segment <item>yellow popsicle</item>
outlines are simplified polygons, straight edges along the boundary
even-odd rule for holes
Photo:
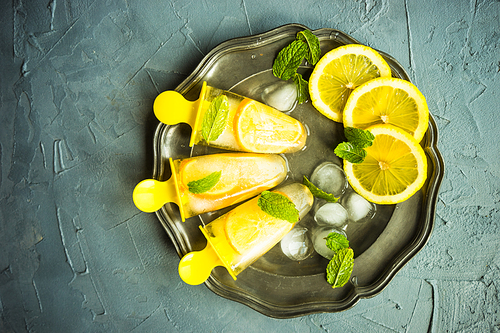
[[[150,178],[139,183],[134,190],[133,199],[136,206],[141,210],[147,212],[153,212],[159,209],[167,202],[174,202],[179,206],[182,222],[187,218],[226,207],[250,198],[281,183],[285,178],[288,170],[285,161],[281,156],[272,154],[236,153],[222,153],[175,160],[169,159],[172,172],[172,177],[167,181],[161,182]]]
[[[160,94],[156,99],[153,106],[154,113],[161,122],[171,125],[183,122],[188,124],[193,128],[190,140],[190,146],[197,144],[207,145],[219,148],[238,151],[261,153],[291,153],[301,150],[305,145],[307,133],[302,123],[294,118],[255,100],[241,96],[237,94],[212,87],[203,82],[199,98],[195,101],[188,101],[180,94],[174,91],[167,91]]]
[[[205,249],[188,253],[181,260],[179,266],[179,273],[183,281],[192,285],[202,284],[208,277],[215,266],[224,266],[233,278],[272,248],[296,225],[288,221],[271,216],[260,208],[258,204],[259,196],[242,204],[203,227],[199,226],[207,241],[207,245]],[[307,187],[297,182],[272,191],[284,195],[292,201],[298,211],[299,220],[308,213],[313,203],[313,196]]]

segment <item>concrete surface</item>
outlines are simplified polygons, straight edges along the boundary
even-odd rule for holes
[[[1,2],[0,237],[0,332],[448,332],[499,332],[500,244],[500,156],[498,128],[500,124],[500,2],[492,0],[417,0],[293,1],[259,0],[251,1],[11,0]],[[434,231],[426,247],[401,270],[385,290],[374,298],[362,300],[353,309],[340,313],[328,313],[283,320],[268,318],[243,305],[218,297],[204,286],[186,286],[177,276],[178,257],[171,242],[153,214],[140,213],[130,200],[134,184],[152,174],[152,135],[157,123],[150,109],[157,93],[177,86],[212,48],[226,39],[264,32],[286,23],[301,23],[313,29],[327,27],[342,30],[364,43],[384,51],[397,58],[426,97],[440,131],[439,148],[446,162],[446,173],[440,192]]]

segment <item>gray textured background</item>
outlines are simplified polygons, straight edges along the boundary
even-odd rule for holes
[[[109,0],[13,0],[1,2],[0,227],[0,332],[236,332],[242,328],[249,332],[499,332],[500,244],[500,156],[498,128],[500,124],[500,2],[492,0],[448,1],[420,0],[384,0],[292,1],[285,6],[276,0],[209,1]],[[154,214],[139,213],[130,197],[136,183],[152,175],[152,136],[157,123],[152,112],[152,102],[159,92],[176,87],[214,46],[227,39],[264,32],[287,23],[301,23],[312,29],[326,27],[342,30],[363,43],[386,52],[397,58],[426,97],[440,130],[439,148],[446,162],[446,173],[439,197],[435,227],[428,245],[399,272],[382,294],[359,302],[353,309],[340,313],[319,314],[286,320],[270,319],[242,305],[217,296],[203,286],[186,286],[177,275],[178,255]]]

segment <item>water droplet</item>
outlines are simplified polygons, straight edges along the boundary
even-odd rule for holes
[[[358,285],[358,280],[357,276],[352,276],[350,280],[350,281],[356,288]]]
[[[339,35],[339,33],[337,32],[332,32],[329,37],[331,38],[329,39],[337,39]]]

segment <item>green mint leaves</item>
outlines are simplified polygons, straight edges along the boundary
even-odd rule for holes
[[[349,242],[345,236],[341,234],[334,232],[330,232],[326,238],[326,244],[329,249],[336,252],[344,248],[348,248],[349,246]]]
[[[293,75],[293,80],[297,88],[297,100],[299,104],[305,103],[308,99],[309,98],[308,85],[308,81],[304,80],[301,74],[297,73],[295,73],[294,77]]]
[[[332,288],[342,287],[348,282],[353,270],[354,262],[354,252],[349,246],[349,242],[345,236],[334,232],[327,235],[326,242],[327,247],[336,252],[335,254],[327,266],[326,271],[328,283],[332,285]]]
[[[309,30],[305,30],[300,32],[297,34],[297,39],[302,41],[306,43],[308,47],[308,52],[306,52],[306,60],[313,65],[314,65],[319,61],[321,52],[318,38],[310,31]]]
[[[329,202],[337,202],[338,198],[337,198],[332,194],[325,192],[317,187],[313,183],[308,180],[306,176],[303,176],[303,184],[308,187],[313,196],[319,198],[323,199]]]
[[[342,287],[348,282],[353,269],[354,261],[354,254],[352,249],[348,248],[345,248],[338,251],[329,263],[326,269],[327,275],[327,279],[328,283],[332,285],[332,288]]]
[[[208,191],[214,187],[219,181],[221,176],[222,171],[216,171],[201,179],[194,181],[189,182],[187,185],[190,192],[195,194],[199,194],[204,193]]]
[[[273,75],[286,81],[292,78],[305,57],[307,49],[307,45],[303,42],[299,40],[294,40],[293,42],[281,50],[278,55],[274,62],[272,70],[273,70]]]
[[[367,130],[351,127],[347,127],[344,129],[344,133],[348,141],[352,143],[352,144],[361,148],[363,148],[370,147],[373,143],[374,138],[375,138],[373,134]]]
[[[274,217],[280,219],[285,220],[291,223],[295,223],[299,221],[299,213],[294,204],[290,199],[283,195],[275,192],[265,191],[261,193],[261,194],[258,200],[258,205],[261,209],[261,210]]]
[[[213,100],[210,105],[208,109],[205,113],[202,122],[202,136],[207,142],[214,141],[221,135],[225,127],[229,111],[229,104],[228,99],[226,95],[220,95]]]
[[[356,146],[349,142],[342,142],[335,148],[334,152],[337,156],[350,162],[355,164],[363,162],[365,157],[366,157],[366,151],[362,148],[360,148]]]
[[[367,155],[365,148],[370,147],[373,143],[374,138],[375,138],[373,134],[367,130],[351,127],[344,128],[344,133],[348,141],[338,144],[334,151],[337,156],[350,162],[351,163],[362,163]]]
[[[299,104],[306,102],[309,97],[308,90],[308,82],[304,80],[301,74],[297,73],[298,68],[305,58],[310,64],[315,65],[319,60],[321,52],[318,38],[309,30],[305,30],[297,33],[296,39],[287,46],[282,49],[278,54],[273,64],[273,75],[283,80],[293,79],[293,80],[297,87],[297,99]]]

